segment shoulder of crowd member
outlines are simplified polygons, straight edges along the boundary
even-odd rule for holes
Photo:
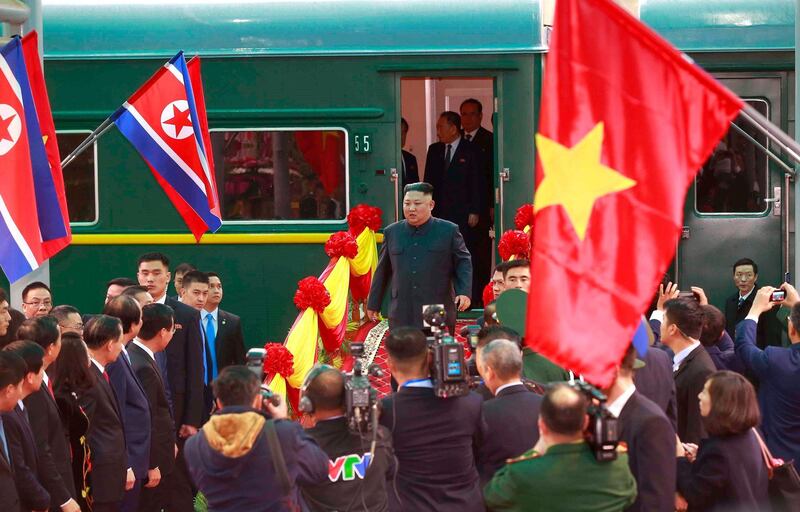
[[[517,457],[509,458],[506,460],[506,464],[514,464],[538,458],[541,458],[543,454],[541,454],[535,450],[532,449],[528,451]]]

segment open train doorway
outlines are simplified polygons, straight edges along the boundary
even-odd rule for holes
[[[400,77],[400,111],[402,120],[399,132],[401,148],[399,174],[401,196],[403,185],[416,181],[426,181],[434,186],[435,216],[458,223],[473,261],[472,308],[482,308],[482,290],[489,281],[494,258],[494,221],[498,160],[495,123],[497,119],[496,81],[494,77],[442,77]]]

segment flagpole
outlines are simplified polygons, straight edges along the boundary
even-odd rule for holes
[[[744,107],[741,111],[741,115],[749,122],[782,149],[796,164],[800,164],[800,144],[789,136],[752,106],[746,103]],[[791,173],[794,174],[794,169]]]
[[[110,116],[99,126],[83,141],[66,157],[62,160],[61,164],[62,170],[79,156],[87,148],[97,140],[113,126],[112,116]]]

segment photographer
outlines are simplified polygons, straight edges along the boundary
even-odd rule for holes
[[[556,384],[543,396],[538,423],[541,436],[535,447],[516,459],[512,459],[496,473],[484,490],[486,504],[492,511],[517,510],[561,510],[573,512],[590,511],[620,512],[633,503],[636,496],[636,484],[629,468],[626,454],[622,453],[613,461],[598,462],[584,436],[588,421],[587,411],[588,403],[584,395],[566,384]]]
[[[298,485],[318,484],[326,480],[328,475],[327,456],[303,431],[297,423],[286,421],[287,409],[285,402],[276,407],[261,399],[259,378],[245,366],[229,366],[222,371],[212,385],[219,409],[202,428],[200,432],[186,440],[185,456],[193,480],[208,502],[210,512],[254,510],[262,511],[307,510],[298,491]],[[278,451],[273,450],[269,431],[273,427],[277,438]],[[269,415],[265,415],[261,410],[262,402]]]
[[[484,512],[475,460],[474,449],[486,435],[486,427],[481,410],[482,399],[476,394],[446,398],[435,397],[433,382],[430,377],[430,362],[427,341],[421,330],[404,327],[394,329],[386,340],[389,370],[399,385],[399,390],[382,401],[381,424],[391,430],[399,467],[397,481],[398,496],[389,493],[391,511]]]
[[[349,430],[345,413],[345,377],[339,370],[323,364],[310,371],[303,387],[302,406],[314,424],[307,432],[329,457],[329,479],[317,485],[304,486],[302,492],[307,504],[315,512],[355,511],[384,512],[388,509],[386,483],[392,479],[395,471],[395,462],[391,444],[391,435],[385,427],[379,427],[376,436],[376,449],[372,458],[369,453],[373,433],[364,432],[362,436]]]

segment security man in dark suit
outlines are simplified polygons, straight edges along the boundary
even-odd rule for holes
[[[14,353],[0,350],[0,413],[12,412],[21,397],[21,384],[26,372],[26,363],[21,357]],[[21,512],[21,504],[14,477],[14,467],[10,454],[10,448],[2,414],[0,414],[0,510],[7,512]]]
[[[402,180],[403,186],[413,183],[419,182],[419,175],[417,159],[412,153],[403,149],[406,144],[406,139],[409,128],[407,121],[403,118],[401,118],[401,142],[402,164]]]
[[[733,264],[733,277],[737,292],[726,299],[725,308],[726,330],[731,339],[735,339],[735,328],[747,316],[751,309],[756,294],[758,274],[758,265],[752,260],[748,258],[741,258]],[[782,346],[781,326],[776,317],[777,308],[765,310],[758,321],[756,345],[762,349],[768,346]]]
[[[494,399],[486,401],[482,405],[484,417],[488,427],[488,436],[479,448],[478,467],[482,486],[486,484],[505,463],[507,459],[519,456],[534,446],[539,438],[538,423],[541,396],[529,390],[521,381],[522,363],[522,354],[517,344],[509,340],[497,339],[479,349],[477,355],[477,368],[487,388],[495,395]]]
[[[390,493],[390,511],[441,512],[484,512],[474,451],[486,437],[487,429],[482,413],[480,397],[473,393],[461,397],[441,398],[435,396],[429,370],[429,353],[425,336],[420,330],[408,327],[402,327],[391,331],[385,343],[388,354],[388,368],[399,385],[399,390],[382,401],[381,425],[391,430],[396,455],[398,460],[397,497]]]
[[[149,478],[141,492],[140,501],[140,511],[160,511],[168,501],[171,480],[175,464],[175,427],[168,401],[165,392],[165,384],[155,359],[155,354],[163,351],[168,345],[174,334],[174,313],[170,307],[163,304],[150,304],[142,307],[142,325],[138,335],[127,347],[132,366],[147,396],[150,409],[151,425],[149,456]]]
[[[422,308],[428,304],[444,304],[448,314],[447,323],[453,334],[456,321],[456,308],[462,312],[470,307],[471,300],[472,270],[471,260],[458,227],[453,223],[431,216],[435,203],[432,198],[434,191],[430,184],[424,182],[405,186],[403,208],[405,220],[391,224],[384,231],[384,241],[368,299],[368,315],[371,320],[377,320],[385,292],[391,281],[391,300],[389,310],[389,329],[402,326],[423,327]]]
[[[245,364],[246,354],[244,344],[241,319],[239,316],[219,308],[223,295],[223,286],[220,276],[214,272],[208,272],[209,284],[209,292],[207,300],[201,314],[202,324],[205,330],[207,346],[213,349],[212,375],[215,379],[219,371],[228,366]]]
[[[673,512],[675,508],[676,463],[675,454],[675,430],[667,417],[660,407],[639,392],[633,378],[636,359],[636,350],[631,344],[619,365],[615,380],[609,388],[604,390],[608,398],[608,410],[619,419],[619,437],[627,444],[629,467],[637,483],[637,500],[625,511],[630,512]],[[658,348],[649,348],[647,352],[658,351]]]

